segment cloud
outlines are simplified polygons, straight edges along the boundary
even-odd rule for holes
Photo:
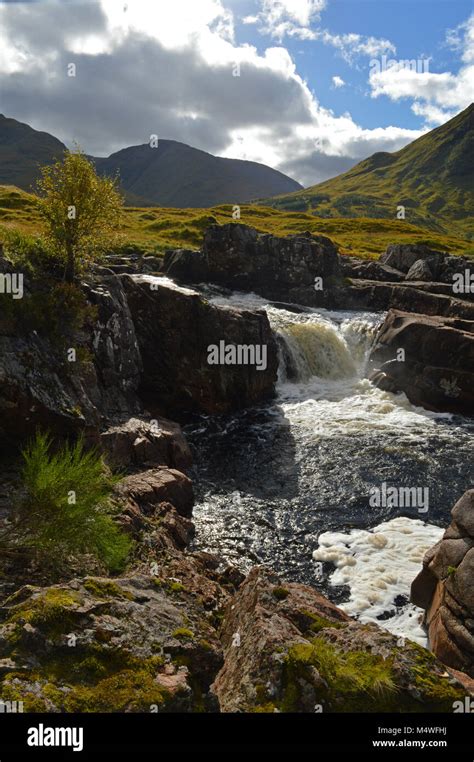
[[[322,106],[299,74],[289,52],[282,46],[268,47],[262,54],[253,46],[234,42],[234,17],[219,0],[172,0],[156,17],[149,14],[150,3],[133,0],[126,12],[117,0],[103,0],[97,3],[67,4],[56,2],[0,5],[0,68],[2,79],[2,110],[7,114],[57,136],[69,146],[75,139],[89,154],[106,155],[126,146],[148,142],[151,134],[180,141],[218,155],[259,161],[287,172],[307,185],[335,174],[377,150],[397,150],[422,132],[394,127],[364,131],[349,114],[337,115]],[[306,5],[298,9],[295,2],[294,11],[298,23],[312,17]],[[67,77],[67,64],[76,64],[76,77]]]
[[[261,11],[256,15],[248,16],[243,19],[244,23],[258,23],[260,32],[271,36],[280,41],[286,36],[293,36],[302,39],[313,39],[313,33],[310,28],[313,22],[320,19],[320,14],[326,6],[326,0],[260,0]]]
[[[371,36],[367,37],[354,33],[338,34],[333,34],[326,30],[320,30],[315,32],[314,38],[337,49],[340,54],[348,63],[352,63],[356,57],[362,56],[371,57],[380,56],[385,54],[396,53],[396,47],[391,41]]]
[[[427,124],[441,124],[474,101],[474,14],[455,29],[447,32],[447,44],[460,52],[462,64],[457,73],[425,71],[426,67],[421,65],[407,67],[403,61],[399,65],[383,68],[379,70],[375,66],[369,76],[372,98],[385,96],[395,102],[405,98],[413,100],[412,109],[414,113],[425,118]]]
[[[336,75],[332,77],[332,81],[333,85],[336,89],[339,88],[344,87],[346,83],[345,82],[340,76]]]

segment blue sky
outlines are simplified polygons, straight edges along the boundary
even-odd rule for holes
[[[396,46],[396,54],[389,56],[397,59],[430,58],[429,69],[434,72],[457,71],[459,67],[459,53],[446,45],[446,33],[466,21],[473,12],[473,3],[467,0],[332,0],[321,15],[321,25],[335,34],[355,33],[365,37],[372,36],[389,40]],[[394,102],[387,98],[371,99],[367,81],[367,56],[348,63],[338,50],[318,41],[286,38],[282,41],[296,63],[298,71],[318,97],[321,104],[339,113],[349,110],[354,119],[367,128],[396,124],[412,129],[421,128],[425,121],[410,109],[410,99]],[[259,34],[257,24],[252,28],[243,24],[237,24],[237,40],[255,45],[261,51],[275,42],[268,34]],[[242,11],[251,15],[256,4],[252,2],[234,3]],[[346,84],[343,88],[334,88],[332,76],[340,76]]]
[[[307,186],[339,173],[377,150],[395,151],[428,130],[448,120],[474,100],[474,15],[472,2],[465,0],[176,0],[67,0],[0,2],[0,111],[40,129],[53,133],[70,146],[75,139],[90,153],[101,156],[128,145],[146,142],[150,134],[176,139],[218,155],[261,161],[289,174]],[[78,69],[73,79],[64,74],[71,61]],[[407,69],[406,60],[420,61],[418,71]],[[383,54],[395,64],[383,71]],[[238,78],[232,74],[236,64],[240,67]],[[423,70],[423,59],[429,59],[428,69]]]

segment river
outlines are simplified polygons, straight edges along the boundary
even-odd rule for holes
[[[448,414],[437,414],[412,406],[404,395],[395,395],[376,389],[365,376],[369,351],[383,314],[303,309],[299,312],[274,306],[255,294],[223,294],[218,288],[198,288],[213,304],[265,309],[280,346],[280,364],[276,398],[265,405],[226,416],[201,416],[184,428],[194,452],[196,549],[217,553],[246,572],[257,562],[271,566],[288,580],[313,584],[360,621],[375,621],[393,631],[424,643],[419,611],[408,602],[410,584],[420,569],[423,555],[441,536],[453,504],[473,482],[474,422]],[[369,501],[371,488],[383,485],[424,489],[429,496],[428,506],[416,507],[372,506]]]

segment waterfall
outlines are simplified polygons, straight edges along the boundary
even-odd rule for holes
[[[337,323],[325,318],[315,319],[295,322],[297,321],[278,325],[275,330],[280,350],[280,381],[290,381],[305,382],[314,377],[331,380],[359,377],[363,374],[367,354],[374,332],[374,323],[366,320],[355,318]]]

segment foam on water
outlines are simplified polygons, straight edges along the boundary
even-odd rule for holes
[[[192,295],[198,293],[197,291],[191,288],[185,287],[178,284],[170,278],[166,276],[159,276],[144,274],[137,274],[129,276],[140,282],[153,284],[156,286],[162,286],[184,294]]]
[[[374,622],[396,634],[404,636],[426,646],[426,636],[421,624],[422,610],[408,602],[411,583],[421,569],[423,557],[426,551],[442,537],[443,530],[420,520],[398,517],[367,530],[352,530],[348,532],[326,532],[320,535],[318,548],[313,553],[313,560],[331,562],[337,567],[330,577],[331,586],[349,585],[351,598],[339,606],[350,615],[356,617],[363,623]],[[398,595],[405,599],[401,605],[396,605]]]

